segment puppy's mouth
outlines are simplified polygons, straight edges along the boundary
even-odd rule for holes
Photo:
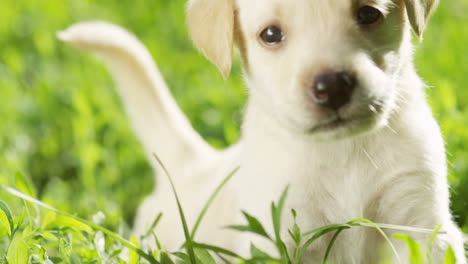
[[[350,120],[341,118],[342,117],[337,117],[332,120],[322,124],[320,124],[311,129],[310,133],[311,132],[315,132],[332,130],[345,125],[350,122]]]
[[[349,125],[349,123],[353,121],[352,119],[343,119],[342,117],[338,116],[331,120],[317,125],[310,129],[309,132],[311,133],[324,132],[334,130],[341,127]]]
[[[352,110],[348,109],[343,109],[328,113],[328,117],[317,122],[307,130],[308,133],[316,135],[320,138],[329,139],[335,139],[348,137],[372,130],[380,124],[385,111],[385,104],[382,100],[378,100],[374,98],[369,98],[368,103],[362,104],[358,107],[356,107]]]
[[[332,132],[344,132],[344,134],[355,134],[359,132],[364,130],[368,130],[368,128],[374,118],[370,115],[362,116],[356,116],[352,117],[344,118],[338,115],[335,116],[335,117],[326,121],[316,125],[309,130],[309,133],[314,134]]]

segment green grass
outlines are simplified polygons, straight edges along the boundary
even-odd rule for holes
[[[246,258],[226,249],[211,245],[199,243],[194,239],[195,229],[189,230],[185,218],[182,206],[179,201],[177,193],[171,180],[174,196],[177,202],[186,240],[178,252],[168,252],[159,243],[154,228],[161,218],[160,214],[146,234],[138,238],[132,237],[130,241],[107,229],[92,221],[86,220],[52,207],[32,197],[32,187],[26,183],[21,186],[25,193],[5,186],[4,191],[24,201],[23,214],[19,217],[15,217],[5,202],[0,200],[0,225],[5,246],[0,261],[7,264],[26,263],[135,263],[168,264],[172,263],[189,264],[216,264],[215,255],[225,263],[260,264],[301,264],[305,252],[321,237],[329,233],[333,235],[320,263],[325,264],[336,240],[343,231],[353,228],[375,228],[387,242],[394,255],[392,259],[401,264],[402,260],[391,241],[382,229],[391,229],[402,232],[420,232],[431,236],[424,256],[420,244],[407,235],[396,233],[395,239],[405,241],[410,252],[409,261],[413,264],[421,264],[432,263],[431,255],[432,245],[439,232],[440,227],[433,230],[375,223],[366,219],[355,219],[343,224],[336,224],[325,226],[303,233],[296,222],[288,233],[295,242],[295,247],[289,249],[285,246],[284,239],[280,234],[281,220],[284,214],[283,209],[288,193],[288,186],[283,192],[278,202],[271,205],[271,213],[274,232],[274,236],[268,234],[262,224],[254,216],[244,213],[246,224],[228,227],[241,232],[249,232],[260,236],[275,245],[278,258],[263,252],[251,243],[251,256]],[[204,207],[208,208],[211,202],[229,179],[234,175],[233,171],[216,189]],[[454,252],[449,248],[446,253],[444,264],[455,264]],[[148,242],[148,238],[153,239],[158,248],[154,249],[139,245],[138,241]],[[205,212],[203,208],[197,221],[202,221]],[[296,212],[292,209],[292,215],[295,220]],[[40,209],[42,208],[49,210],[44,214]],[[55,255],[49,257],[51,250]]]
[[[468,10],[468,0],[456,0],[454,1],[442,1],[439,9],[430,24],[423,44],[419,47],[416,58],[417,66],[423,78],[430,87],[428,91],[428,97],[436,117],[440,124],[447,143],[447,151],[449,162],[449,178],[452,189],[452,208],[455,213],[457,222],[464,227],[464,231],[468,233],[468,152],[467,148],[468,136],[468,89],[464,89],[468,80],[468,53],[466,49],[468,42],[468,18],[465,14]]]
[[[184,0],[99,0],[19,0],[15,1],[2,1],[0,29],[0,118],[0,184],[15,187],[58,209],[86,219],[100,219],[98,224],[125,236],[132,223],[135,210],[143,197],[151,191],[155,181],[153,174],[133,133],[108,73],[101,63],[89,56],[64,45],[55,38],[55,33],[78,21],[102,19],[124,26],[139,37],[151,51],[181,108],[187,113],[194,127],[213,145],[220,148],[233,142],[238,138],[239,124],[246,93],[242,84],[238,56],[236,57],[232,76],[227,82],[223,81],[216,69],[194,50],[189,40],[183,21]],[[453,209],[458,223],[468,233],[468,131],[466,127],[468,123],[468,53],[466,49],[468,42],[468,0],[445,0],[431,21],[423,43],[417,47],[416,63],[421,76],[433,88],[428,89],[428,97],[444,133],[447,143]],[[57,239],[46,243],[47,253],[56,256],[63,254],[74,264],[73,259],[89,255],[89,260],[104,254],[109,257],[122,248],[119,242],[111,242],[97,230],[84,230],[64,222],[53,213],[37,212],[34,206],[30,206],[0,189],[0,199],[8,203],[17,224],[23,215],[25,224],[34,221],[29,215],[36,215],[40,220],[35,230],[27,230],[27,224],[17,232],[23,236],[41,235]],[[0,228],[0,256],[5,253],[5,245],[11,243]],[[81,243],[70,248],[69,229],[74,235],[73,241]],[[19,250],[24,249],[24,243],[13,242]],[[101,244],[102,239],[106,240],[103,254]],[[39,242],[49,240],[38,237]]]

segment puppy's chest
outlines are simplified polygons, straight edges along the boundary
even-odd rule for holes
[[[240,207],[255,216],[266,226],[267,230],[272,230],[271,222],[270,203],[273,201],[277,202],[283,190],[289,185],[289,190],[282,219],[283,235],[289,247],[293,247],[294,243],[287,232],[293,225],[292,208],[297,212],[297,223],[303,233],[325,225],[346,223],[351,220],[361,218],[368,218],[372,220],[376,210],[373,199],[383,183],[382,176],[373,164],[367,158],[355,153],[338,153],[334,155],[327,153],[323,156],[317,157],[314,152],[314,157],[283,152],[280,158],[273,158],[270,151],[270,155],[256,156],[255,162],[245,162],[238,175],[242,180],[243,187],[239,193]],[[367,232],[349,230],[340,236],[340,240],[352,243],[358,248],[363,248],[369,238]],[[331,237],[325,236],[315,242],[308,252],[306,259],[315,260],[313,256],[322,256]],[[343,246],[338,242],[335,248],[340,251],[340,255],[350,256],[351,252],[347,252],[349,247]],[[335,256],[330,256],[339,263],[349,263],[335,258]],[[355,249],[352,253],[359,259],[359,253]],[[334,160],[327,157],[333,156]],[[358,261],[354,263],[362,263]]]
[[[300,155],[300,153],[277,153],[270,151],[268,155],[260,156],[245,162],[239,173],[243,183],[241,202],[242,208],[255,212],[263,212],[267,217],[270,202],[278,200],[283,190],[289,185],[289,193],[287,199],[287,207],[295,209],[299,215],[299,220],[303,223],[305,229],[333,223],[342,223],[357,218],[368,217],[373,212],[369,205],[372,204],[372,198],[383,183],[383,178],[380,170],[375,167],[374,161],[369,160],[366,155],[358,153],[343,153],[339,151],[334,155],[325,151],[321,154],[314,151],[312,155]],[[285,213],[289,214],[289,210]]]

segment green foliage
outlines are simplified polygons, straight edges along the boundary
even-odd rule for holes
[[[405,242],[409,250],[411,256],[409,260],[409,263],[414,264],[423,264],[425,263],[421,249],[420,245],[413,239],[408,235],[398,234],[394,236],[396,237],[396,239],[400,240]]]
[[[25,220],[24,216],[14,219],[8,207],[5,202],[0,201],[0,210],[6,215],[7,221],[11,231],[7,236],[5,252],[0,252],[0,261],[5,264],[48,263],[128,263],[132,264],[145,263],[158,264],[162,263],[199,264],[215,264],[214,253],[227,263],[260,264],[299,264],[305,252],[311,247],[313,243],[326,234],[334,232],[321,263],[325,264],[334,242],[343,230],[358,227],[372,227],[379,231],[394,251],[396,259],[401,263],[398,253],[385,233],[382,228],[425,233],[435,238],[438,234],[438,229],[430,230],[392,225],[378,224],[366,219],[358,219],[352,220],[345,224],[324,226],[302,234],[295,222],[293,227],[294,233],[289,232],[296,244],[296,248],[288,249],[285,245],[284,240],[277,234],[273,240],[266,232],[262,224],[254,216],[244,213],[248,224],[244,226],[236,226],[230,227],[243,232],[251,232],[263,237],[275,244],[280,260],[262,251],[252,244],[251,249],[251,257],[246,259],[231,251],[212,245],[202,244],[194,241],[185,221],[184,213],[181,205],[178,201],[179,209],[186,240],[183,246],[186,252],[167,252],[158,245],[158,249],[154,251],[145,250],[140,246],[138,241],[144,239],[145,235],[139,239],[133,236],[129,242],[117,234],[89,221],[58,210],[28,195],[11,188],[4,187],[8,193],[49,211],[45,215],[38,210],[38,214]],[[406,242],[409,253],[409,262],[415,264],[431,263],[432,238],[430,242],[427,253],[428,259],[424,258],[419,244],[409,236],[404,234],[396,234],[396,239]],[[277,205],[273,203],[271,213],[274,230],[281,226],[283,206],[288,193],[286,188]],[[444,263],[450,264],[455,262],[454,253],[450,247],[446,253]],[[49,259],[48,252],[53,252],[54,256]],[[155,221],[155,226],[162,215],[159,215]],[[128,254],[124,255],[124,246],[128,250]],[[299,238],[306,238],[304,244]],[[175,188],[174,197],[178,200]],[[147,232],[154,232],[153,227]],[[294,219],[297,214],[293,211]],[[231,259],[226,259],[223,255]]]
[[[468,89],[465,89],[468,78],[468,52],[466,52],[466,46],[468,42],[468,28],[462,25],[468,25],[468,18],[466,14],[468,10],[468,0],[454,0],[452,1],[441,1],[439,8],[431,20],[427,31],[424,36],[424,42],[417,47],[416,58],[416,64],[420,74],[428,85],[427,94],[436,118],[441,126],[443,134],[445,138],[449,163],[449,179],[451,186],[451,207],[454,212],[456,221],[468,232],[468,152],[467,144],[468,140]]]
[[[152,190],[154,179],[153,173],[131,129],[109,74],[100,62],[89,56],[56,40],[55,33],[78,21],[102,19],[124,26],[141,38],[153,54],[176,98],[196,129],[214,146],[222,147],[237,140],[241,108],[246,93],[241,84],[239,61],[237,57],[231,80],[224,82],[214,67],[195,51],[187,35],[184,20],[185,0],[159,1],[118,1],[112,0],[96,1],[54,0],[48,1],[22,0],[17,1],[2,1],[2,22],[0,26],[0,115],[2,119],[0,126],[0,151],[4,154],[0,159],[0,183],[15,186],[14,174],[20,170],[34,183],[40,199],[63,210],[74,211],[83,216],[90,217],[100,210],[106,212],[105,225],[114,228],[120,227],[122,218],[131,226],[135,211],[144,196]]]

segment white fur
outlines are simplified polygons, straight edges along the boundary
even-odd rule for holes
[[[77,24],[59,35],[63,40],[100,55],[110,67],[135,128],[150,158],[153,152],[158,154],[173,175],[190,225],[216,185],[235,167],[240,166],[240,170],[222,192],[209,211],[197,237],[198,241],[214,244],[247,254],[251,239],[264,250],[272,250],[268,243],[254,236],[221,229],[225,225],[241,223],[240,211],[244,210],[259,218],[271,234],[270,203],[278,198],[283,189],[290,183],[290,190],[283,219],[282,234],[290,248],[293,244],[286,232],[293,222],[288,212],[293,207],[298,213],[298,223],[304,231],[329,224],[343,223],[356,218],[367,218],[375,222],[429,228],[442,224],[444,233],[438,236],[433,249],[434,263],[440,263],[447,245],[453,246],[459,264],[465,263],[462,236],[450,214],[444,145],[439,129],[424,98],[424,86],[413,69],[409,24],[420,35],[436,2],[428,0],[368,1],[386,14],[385,21],[365,33],[356,26],[350,11],[354,9],[349,0],[310,1],[248,0],[227,1],[222,4],[210,4],[212,0],[191,0],[189,6],[189,21],[192,35],[197,45],[226,76],[230,68],[231,39],[235,39],[244,59],[245,80],[250,93],[242,130],[242,139],[238,144],[222,152],[214,151],[195,133],[172,99],[148,53],[140,43],[125,31],[115,26],[100,22]],[[350,104],[340,109],[338,114],[321,111],[307,100],[304,90],[310,86],[309,82],[322,68],[345,69],[355,72],[359,82]],[[184,240],[174,199],[165,177],[160,174],[157,189],[139,208],[135,229],[136,234],[143,233],[159,211],[164,211],[164,217],[156,232],[168,249],[176,250]],[[330,256],[331,263],[377,263],[382,254],[379,249],[387,245],[374,229],[352,228],[340,236]],[[270,49],[260,44],[257,37],[260,31],[272,23],[279,23],[286,33],[286,40],[280,48]],[[235,13],[235,21],[211,24],[214,30],[202,30],[208,23],[203,12],[214,13],[218,7]],[[303,263],[314,263],[321,260],[330,236],[317,241],[307,253]],[[323,128],[338,115],[351,122],[333,129]],[[407,261],[407,252],[403,242],[394,241],[403,263]],[[429,235],[411,233],[420,242],[428,241]],[[403,3],[410,6],[408,13]],[[385,230],[390,236],[395,231]],[[220,16],[211,16],[217,22]]]

